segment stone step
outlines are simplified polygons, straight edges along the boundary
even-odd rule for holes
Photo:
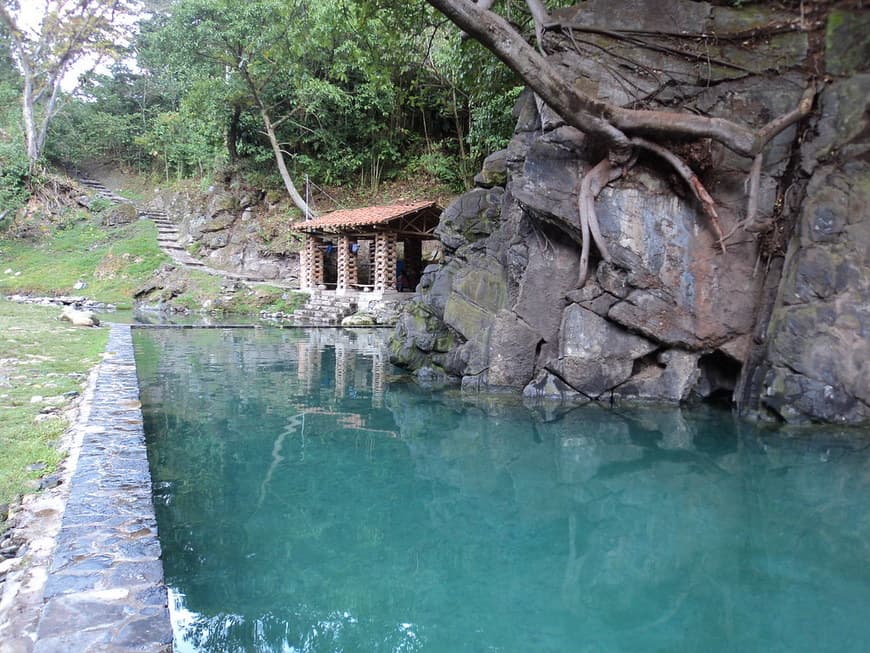
[[[354,310],[346,310],[304,306],[297,310],[302,314],[314,316],[321,315],[345,316],[354,313]]]
[[[332,298],[319,296],[311,296],[306,303],[313,305],[335,306],[352,307],[356,306],[357,302],[355,298],[347,297],[336,297]]]
[[[79,179],[79,181],[82,185],[95,191],[97,195],[114,203],[125,203],[130,201],[125,198],[120,196],[109,189],[99,181],[86,178]]]
[[[294,314],[304,317],[317,318],[321,317],[326,318],[331,318],[344,317],[344,312],[340,311],[322,311],[311,309],[307,309],[303,307],[297,310]]]
[[[352,301],[344,302],[333,302],[309,301],[305,303],[310,307],[315,308],[334,308],[346,310],[352,310],[356,309],[357,303]]]

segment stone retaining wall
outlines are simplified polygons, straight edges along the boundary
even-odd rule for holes
[[[147,458],[130,326],[112,324],[105,358],[98,373],[92,406],[50,570],[34,653],[129,653],[169,653],[172,648],[172,632],[155,518],[152,501],[150,472]]]

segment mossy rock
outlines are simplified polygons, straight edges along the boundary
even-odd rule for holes
[[[832,10],[829,16],[826,31],[826,68],[828,73],[836,75],[848,75],[853,73],[870,71],[870,13],[863,11]]]
[[[138,212],[136,208],[132,203],[125,202],[116,204],[106,211],[103,218],[103,224],[106,226],[114,226],[128,224],[135,222],[138,218]]]
[[[375,326],[377,321],[373,315],[361,312],[345,317],[342,321],[341,325],[347,327],[352,327]]]

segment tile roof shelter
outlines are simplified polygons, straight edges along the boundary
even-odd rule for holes
[[[435,240],[434,234],[442,209],[433,200],[336,211],[313,219],[294,224],[292,228],[306,235],[301,261],[301,276],[300,285],[303,290],[314,290],[326,284],[325,257],[337,253],[335,289],[340,293],[363,287],[369,288],[380,294],[397,288],[397,281],[408,284],[407,280],[397,279],[398,241],[402,241],[404,257],[402,264],[407,271],[422,272],[422,245],[424,241]],[[368,246],[369,283],[360,284],[358,255],[361,251],[361,244]]]

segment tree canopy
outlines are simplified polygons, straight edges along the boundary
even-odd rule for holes
[[[423,2],[408,3],[391,0],[326,0],[316,3],[276,0],[254,0],[242,4],[228,0],[171,0],[146,3],[126,56],[110,69],[87,74],[51,125],[45,151],[51,159],[73,164],[106,159],[166,177],[206,176],[229,170],[242,170],[254,179],[265,176],[293,191],[306,175],[319,185],[352,184],[375,190],[383,180],[422,169],[457,190],[468,187],[483,157],[506,144],[513,127],[512,108],[522,88],[518,78],[474,41],[463,38],[441,14]],[[532,30],[529,15],[524,10],[515,16],[519,26]]]
[[[0,4],[0,20],[10,41],[12,54],[22,77],[21,104],[27,157],[32,167],[42,154],[50,122],[57,113],[62,80],[78,62],[90,55],[98,57],[114,53],[129,24],[119,18],[125,13],[132,15],[137,9],[135,0],[47,0],[37,26],[28,25],[16,1],[4,0]]]

